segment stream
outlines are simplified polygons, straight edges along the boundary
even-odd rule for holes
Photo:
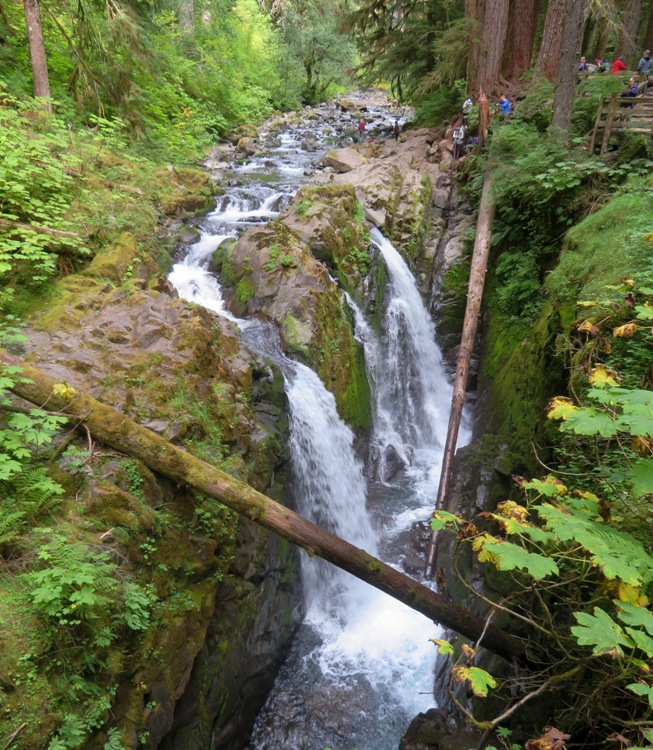
[[[328,127],[319,119],[281,132],[266,155],[232,166],[225,194],[218,198],[216,209],[195,222],[202,235],[168,276],[180,295],[236,322],[248,347],[276,363],[283,373],[289,405],[290,449],[293,474],[293,494],[298,512],[401,570],[414,522],[428,519],[436,496],[451,393],[435,338],[434,325],[420,297],[413,276],[397,251],[378,230],[372,230],[372,244],[387,266],[388,275],[381,336],[377,337],[360,309],[348,298],[356,323],[356,336],[363,345],[373,398],[373,427],[370,439],[370,460],[366,472],[354,449],[354,433],[337,415],[335,399],[312,370],[282,354],[274,326],[261,321],[236,319],[225,307],[219,281],[207,269],[212,252],[228,237],[236,237],[250,226],[272,220],[311,173],[331,138],[340,135],[327,104],[323,107],[332,116]],[[438,628],[427,618],[325,562],[302,553],[302,579],[307,614],[255,726],[248,750],[395,750],[412,717],[433,706],[433,668],[436,648],[428,640],[438,636]],[[366,114],[372,133],[391,128],[394,120],[389,108],[380,107]],[[320,145],[315,152],[301,149],[308,135]],[[468,437],[462,429],[460,445]]]

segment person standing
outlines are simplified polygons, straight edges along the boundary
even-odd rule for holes
[[[473,101],[471,98],[467,98],[463,104],[462,109],[462,120],[464,125],[467,125],[468,123],[470,113],[473,106]]]
[[[588,67],[586,62],[586,58],[584,56],[580,58],[580,61],[578,66],[578,70],[579,74],[583,73],[588,71]]]
[[[400,130],[398,117],[397,119],[396,117],[394,124],[393,130],[393,134],[395,141],[398,141],[399,134]]]
[[[621,72],[627,70],[627,69],[621,57],[617,57],[617,58],[612,64],[610,71],[611,75],[617,75]]]
[[[358,126],[359,136],[359,141],[362,141],[364,137],[365,127],[366,129],[366,123],[364,119],[361,119]]]
[[[642,57],[639,61],[637,68],[637,70],[640,75],[639,82],[647,81],[651,72],[652,62],[650,50],[645,50]]]
[[[505,118],[510,115],[510,109],[511,103],[509,99],[505,95],[501,95],[496,105],[500,110],[502,114]]]

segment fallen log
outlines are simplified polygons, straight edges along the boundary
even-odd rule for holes
[[[480,312],[491,239],[491,229],[496,207],[490,202],[491,177],[489,172],[485,178],[479,209],[475,242],[473,251],[464,320],[453,390],[452,402],[442,463],[440,481],[435,506],[435,512],[443,508],[445,499],[448,493],[467,383],[470,360],[475,341]],[[425,577],[429,578],[433,575],[437,551],[437,532],[431,531],[425,565]]]
[[[33,231],[37,233],[46,234],[55,237],[80,238],[80,235],[74,232],[67,231],[39,225],[28,224],[0,217],[0,226],[7,227],[9,230],[13,228]]]
[[[18,396],[32,403],[67,415],[89,430],[94,437],[109,446],[143,462],[152,470],[177,482],[188,485],[209,496],[303,548],[310,555],[317,555],[390,595],[438,623],[476,641],[481,639],[484,647],[510,660],[524,653],[523,643],[362,550],[343,540],[238,480],[184,451],[110,407],[70,386],[55,388],[57,381],[41,371],[17,359],[0,348],[0,365],[19,366],[28,382],[18,382],[10,389]]]

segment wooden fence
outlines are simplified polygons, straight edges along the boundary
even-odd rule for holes
[[[634,97],[621,97],[617,92],[608,97],[603,97],[600,104],[592,135],[590,147],[590,153],[594,153],[599,146],[601,156],[607,151],[611,136],[621,130],[627,130],[631,132],[653,134],[653,97],[642,96]]]

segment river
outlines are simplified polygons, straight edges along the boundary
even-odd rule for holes
[[[230,183],[215,210],[196,222],[202,236],[175,266],[169,278],[181,296],[237,321],[247,346],[274,361],[283,372],[290,413],[290,449],[294,480],[292,491],[299,512],[402,570],[414,522],[428,518],[436,495],[451,393],[435,337],[434,325],[422,301],[410,271],[395,248],[375,229],[371,241],[386,263],[389,279],[384,300],[382,334],[377,337],[361,312],[350,299],[356,322],[356,336],[364,346],[368,376],[373,391],[373,426],[369,448],[375,462],[366,470],[354,449],[354,434],[338,415],[334,398],[312,371],[282,354],[272,326],[253,320],[238,320],[226,309],[219,281],[206,269],[212,252],[225,238],[237,236],[252,225],[273,219],[306,179],[334,135],[333,123],[319,121],[282,131],[266,156],[233,166],[227,178]],[[439,636],[438,628],[426,618],[327,563],[302,554],[302,579],[307,613],[287,659],[256,722],[248,750],[395,750],[413,715],[433,706],[433,667],[436,651],[429,639]],[[388,106],[367,111],[370,136],[392,126],[394,118]],[[318,142],[317,152],[307,151],[301,147],[308,136]],[[398,461],[407,468],[394,473]]]

